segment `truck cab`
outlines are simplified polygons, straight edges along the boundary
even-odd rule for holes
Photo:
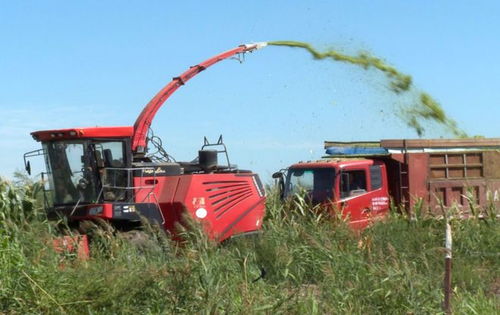
[[[320,204],[324,206],[325,210],[333,214],[339,210],[343,218],[347,218],[351,227],[355,229],[363,229],[373,222],[385,216],[389,210],[389,198],[386,167],[382,162],[369,159],[332,159],[310,162],[300,162],[289,167],[285,173],[275,173],[274,177],[282,181],[283,190],[282,194],[283,198],[290,198],[297,194],[304,193],[314,205]]]

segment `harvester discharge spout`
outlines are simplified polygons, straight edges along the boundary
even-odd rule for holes
[[[147,136],[149,128],[157,112],[169,97],[181,86],[197,74],[218,62],[232,57],[236,55],[254,51],[266,47],[268,42],[257,42],[259,43],[244,44],[237,47],[214,56],[190,68],[179,76],[174,78],[161,90],[155,95],[142,111],[138,117],[134,125],[134,132],[132,142],[132,151],[135,153],[141,154],[145,153],[147,143]]]

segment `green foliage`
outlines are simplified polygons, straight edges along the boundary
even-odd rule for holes
[[[0,181],[1,228],[0,233],[0,313],[245,313],[371,313],[388,314],[441,312],[443,269],[443,248],[444,222],[420,214],[411,219],[395,214],[361,233],[352,232],[342,219],[328,216],[299,197],[285,204],[281,204],[274,191],[270,192],[264,229],[261,236],[234,239],[222,245],[213,243],[195,226],[183,233],[184,243],[175,243],[156,227],[149,227],[138,235],[122,235],[105,223],[97,222],[87,227],[93,238],[90,260],[86,261],[55,253],[49,245],[56,234],[54,226],[37,213],[40,209],[33,186],[22,187]],[[485,314],[494,313],[498,309],[500,229],[495,217],[491,216],[483,220],[452,221],[454,235],[453,288],[453,306],[456,313]]]

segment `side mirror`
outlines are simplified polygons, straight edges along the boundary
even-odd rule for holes
[[[284,177],[284,173],[280,171],[276,172],[272,175],[273,180],[274,179],[277,179],[278,181],[279,196],[282,201],[284,198],[285,184]]]
[[[31,176],[31,168],[30,161],[27,161],[25,165],[25,169],[29,176],[30,174]]]
[[[81,178],[78,183],[77,186],[80,190],[84,190],[86,189],[88,185],[88,181],[84,178]]]
[[[279,171],[272,174],[272,176],[273,179],[279,179],[284,177],[284,176],[283,172]]]

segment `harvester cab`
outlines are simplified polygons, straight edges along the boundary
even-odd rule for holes
[[[177,225],[183,223],[183,217],[188,216],[198,221],[211,239],[222,241],[236,234],[255,232],[260,229],[265,210],[265,192],[257,174],[238,169],[229,162],[229,157],[221,136],[216,143],[209,143],[206,138],[197,158],[190,162],[177,162],[166,153],[157,137],[150,134],[150,126],[156,113],[172,93],[194,76],[208,67],[227,58],[264,47],[265,43],[239,46],[209,59],[189,69],[164,87],[146,106],[132,127],[100,127],[37,131],[32,133],[33,138],[42,143],[42,149],[26,153],[25,158],[26,171],[31,172],[30,158],[43,154],[47,171],[41,174],[48,187],[45,194],[46,204],[49,218],[66,217],[71,224],[77,224],[84,220],[104,219],[119,229],[128,230],[138,228],[144,218],[175,234]],[[218,165],[218,154],[224,154],[228,165]],[[154,145],[156,154],[148,154],[148,144]]]
[[[42,149],[36,153],[45,156],[46,172],[42,174],[48,185],[45,196],[49,219],[63,216],[73,219],[80,217],[93,216],[109,219],[111,218],[107,203],[134,203],[134,193],[131,180],[133,160],[130,144],[130,139],[133,131],[131,127],[97,127],[95,128],[86,128],[40,131],[32,133],[33,138],[42,143]],[[24,159],[33,155],[27,154]],[[31,167],[27,163],[27,171]]]

